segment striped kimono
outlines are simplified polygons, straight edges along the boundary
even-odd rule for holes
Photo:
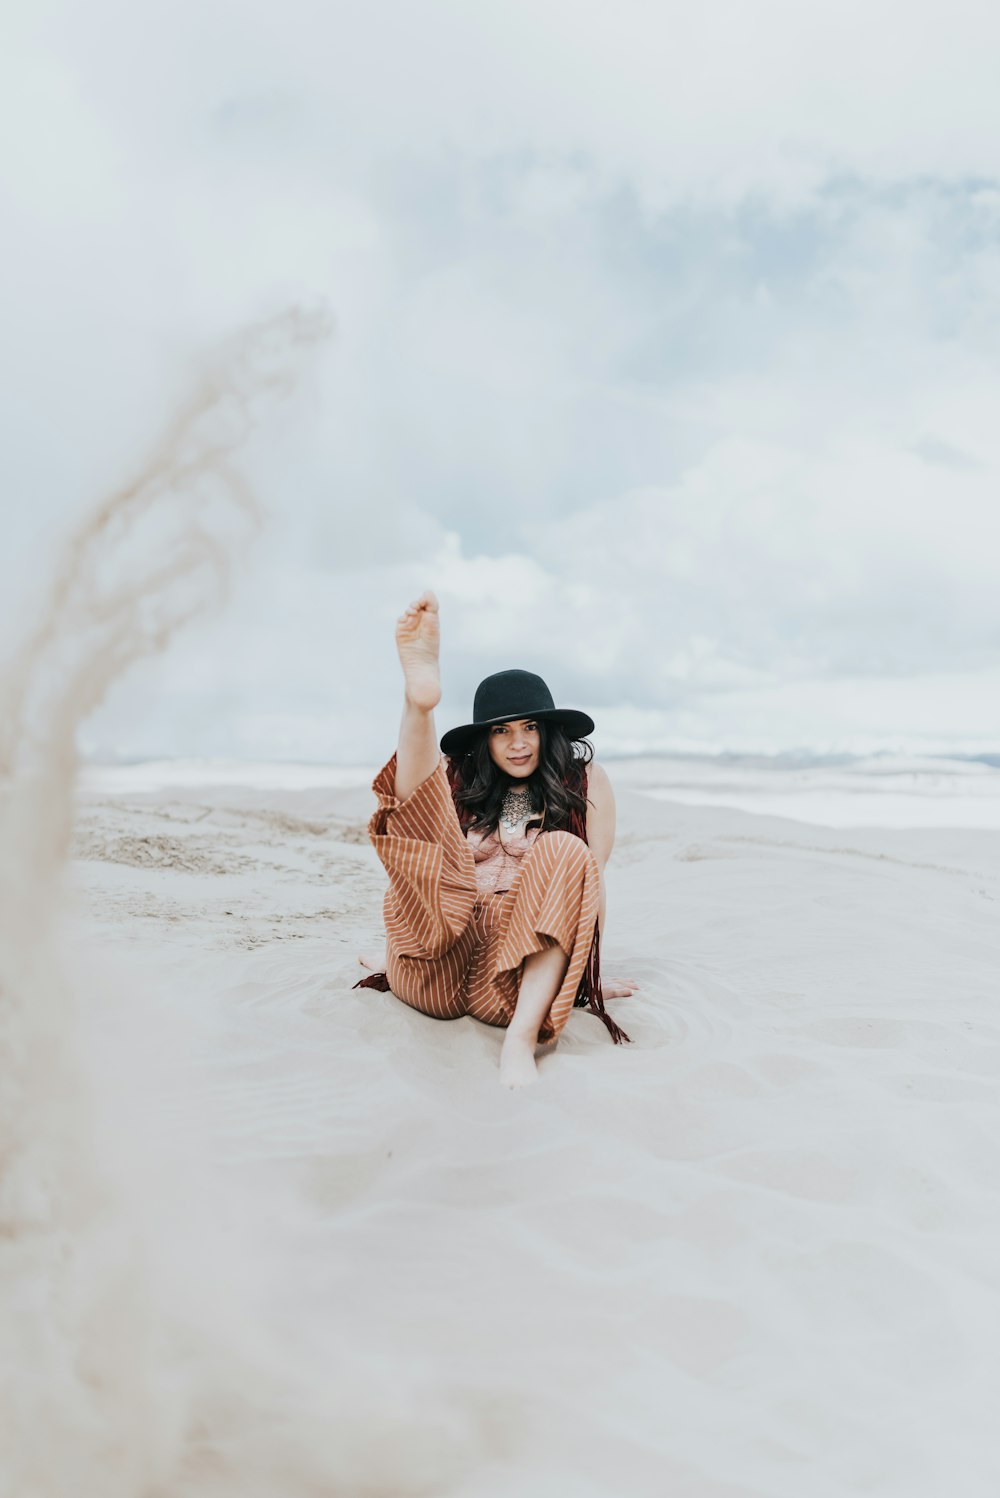
[[[387,990],[412,1007],[441,1020],[470,1015],[488,1024],[507,1027],[514,1013],[523,961],[529,955],[558,943],[568,960],[565,976],[539,1031],[540,1042],[556,1040],[576,1003],[589,1003],[617,1042],[628,1038],[605,1012],[600,989],[598,911],[600,880],[597,864],[585,841],[569,831],[549,831],[524,839],[514,877],[496,879],[496,858],[479,856],[478,873],[473,844],[461,828],[442,757],[432,774],[403,802],[395,796],[395,754],[372,782],[379,805],[368,824],[371,841],[390,878],[384,905],[387,945],[386,974],[373,974],[356,986]]]

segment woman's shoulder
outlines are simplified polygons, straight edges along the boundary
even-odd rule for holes
[[[592,761],[588,768],[585,794],[588,805],[588,822],[592,821],[594,817],[608,818],[615,816],[616,800],[611,781],[604,767],[596,761]]]
[[[603,765],[596,760],[592,760],[585,768],[585,781],[588,791],[592,790],[599,791],[611,791],[611,781]]]

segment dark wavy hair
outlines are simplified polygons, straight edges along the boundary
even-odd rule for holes
[[[595,754],[588,739],[571,740],[560,723],[542,720],[538,722],[540,739],[538,768],[524,784],[530,792],[537,820],[545,831],[566,830],[586,840],[587,788],[586,771]],[[490,753],[489,738],[491,729],[482,730],[465,753],[448,757],[447,772],[453,798],[463,832],[472,829],[488,834],[498,828],[503,797],[513,781],[495,763]]]

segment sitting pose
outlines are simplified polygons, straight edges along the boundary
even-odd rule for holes
[[[387,950],[383,959],[360,959],[373,972],[356,986],[389,990],[408,1005],[437,1018],[473,1017],[506,1029],[500,1064],[500,1082],[515,1088],[536,1080],[535,1046],[558,1038],[574,1006],[587,1004],[603,1020],[615,1042],[629,1039],[604,1010],[604,997],[627,997],[637,985],[625,981],[601,985],[599,959],[605,902],[603,869],[614,843],[615,805],[610,782],[582,736],[593,731],[593,721],[582,712],[557,708],[542,678],[524,671],[505,671],[483,680],[476,693],[472,723],[448,731],[438,747],[433,711],[440,699],[438,604],[427,591],[397,622],[396,642],[406,682],[398,749],[372,783],[379,803],[368,827],[373,845],[390,878],[385,900]]]

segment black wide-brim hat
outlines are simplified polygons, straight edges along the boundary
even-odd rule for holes
[[[523,670],[509,670],[492,674],[480,683],[475,695],[472,722],[447,730],[440,742],[441,750],[452,757],[469,750],[482,731],[496,724],[519,719],[559,723],[573,741],[594,732],[594,720],[580,710],[556,708],[550,689],[540,676]]]

